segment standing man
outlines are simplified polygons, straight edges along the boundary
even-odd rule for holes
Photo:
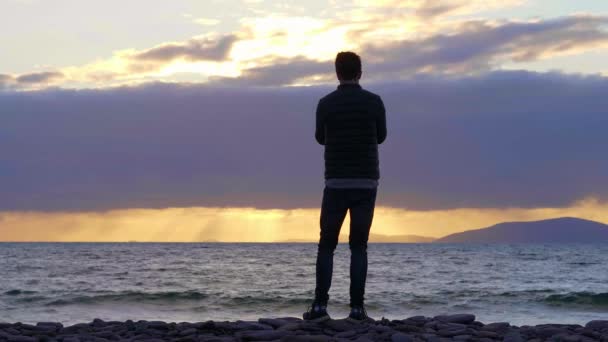
[[[350,318],[358,321],[369,319],[364,308],[364,296],[368,262],[367,255],[367,243],[374,212],[379,175],[378,145],[384,141],[387,134],[385,109],[380,96],[363,89],[359,84],[362,73],[360,56],[352,52],[341,52],[336,55],[335,68],[340,83],[336,90],[320,99],[316,112],[316,128],[315,137],[318,143],[325,146],[324,158],[325,162],[325,181],[320,218],[320,240],[318,246],[316,265],[316,281],[315,298],[309,310],[302,315],[305,320],[318,321],[330,319],[326,309],[328,303],[333,269],[333,257],[342,224],[347,212],[350,211],[350,223],[349,246],[351,252],[350,269]]]

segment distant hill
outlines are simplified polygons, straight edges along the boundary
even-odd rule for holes
[[[436,238],[414,235],[387,235],[370,233],[368,241],[370,243],[426,243],[433,242]],[[278,241],[274,242],[318,242],[318,240],[296,239],[288,239],[290,240]],[[348,236],[340,236],[339,242],[343,243],[348,242]]]
[[[557,218],[538,221],[524,222],[509,222],[497,224],[486,228],[466,231],[449,235],[435,240],[436,243],[547,243],[575,243],[604,242],[608,243],[608,225],[593,221],[583,219],[568,217]]]

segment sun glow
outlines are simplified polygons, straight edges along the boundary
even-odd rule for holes
[[[59,212],[55,213],[33,212],[0,212],[0,241],[118,241],[187,242],[238,242],[319,241],[319,209],[301,209],[285,210],[277,209],[188,207],[182,208],[113,210],[105,212]],[[415,211],[384,207],[376,208],[371,234],[387,236],[412,235],[439,237],[464,230],[481,228],[505,221],[528,221],[568,216],[588,219],[608,224],[608,204],[591,198],[575,203],[567,208],[534,208],[488,209],[466,208],[449,210]],[[341,241],[348,240],[349,221],[348,214],[341,230]]]

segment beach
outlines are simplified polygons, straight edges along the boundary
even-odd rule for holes
[[[477,341],[481,342],[502,341],[570,341],[575,342],[608,341],[608,320],[593,320],[584,325],[574,324],[548,324],[515,326],[505,322],[484,323],[477,321],[474,314],[451,314],[432,317],[414,316],[404,319],[392,319],[383,318],[372,321],[357,322],[346,319],[331,319],[320,322],[307,322],[295,317],[261,318],[256,321],[228,321],[180,322],[148,321],[143,320],[107,321],[96,319],[89,323],[80,323],[68,326],[53,322],[40,322],[34,325],[17,322],[13,323],[0,323],[0,341],[32,342],[39,341],[63,341],[67,342],[90,341],[214,341],[218,342],[239,341],[374,341],[408,342],[423,341],[435,342],[448,341]]]

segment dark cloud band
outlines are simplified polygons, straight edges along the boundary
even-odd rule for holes
[[[322,148],[314,142],[314,109],[318,98],[335,87],[260,88],[167,84],[157,84],[101,90],[49,90],[23,93],[10,91],[0,92],[0,210],[103,210],[115,208],[157,208],[177,206],[253,206],[263,208],[319,207],[323,175]],[[496,72],[473,77],[422,77],[406,81],[362,84],[383,96],[387,111],[388,139],[380,148],[381,176],[378,204],[415,209],[434,209],[468,207],[529,207],[564,206],[589,195],[608,200],[608,160],[604,157],[608,139],[608,120],[604,112],[608,105],[608,82],[606,78],[520,72]]]

